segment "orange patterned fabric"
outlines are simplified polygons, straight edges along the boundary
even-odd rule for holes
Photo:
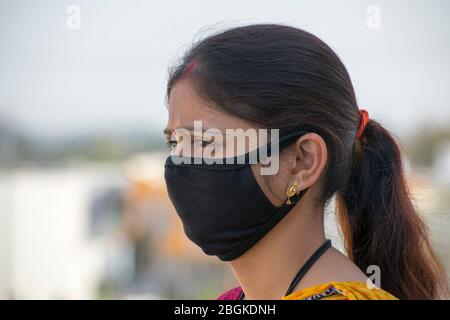
[[[370,288],[365,282],[330,282],[328,283],[319,285],[303,289],[295,292],[287,296],[282,297],[283,300],[399,300],[389,293],[379,288]]]

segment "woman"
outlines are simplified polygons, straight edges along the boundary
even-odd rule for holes
[[[446,274],[431,247],[426,228],[408,195],[399,148],[390,134],[364,110],[359,110],[350,78],[342,62],[326,44],[313,35],[293,27],[271,24],[262,24],[234,28],[211,36],[194,45],[171,71],[167,90],[169,117],[165,134],[174,154],[166,160],[165,175],[169,195],[182,221],[187,236],[207,253],[229,263],[240,285],[221,295],[219,299],[433,299],[447,292]],[[210,153],[212,159],[231,158],[215,156],[220,138],[202,136],[202,140],[188,137],[194,121],[201,121],[204,128],[214,128],[222,133],[229,129],[278,129],[279,138],[278,168],[274,174],[261,174],[266,166],[259,157],[255,164],[249,161],[252,148],[247,147],[241,164],[224,162],[211,164],[203,159],[199,163],[179,162],[199,157],[186,151],[186,144]],[[332,247],[324,234],[324,206],[334,195],[347,256]],[[372,286],[364,272],[373,272],[380,288]],[[261,138],[257,144],[258,151],[267,143]],[[178,133],[181,127],[188,133],[183,139]],[[271,130],[270,150],[276,150]],[[233,145],[234,157],[242,156]]]

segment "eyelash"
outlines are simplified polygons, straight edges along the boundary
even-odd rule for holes
[[[177,141],[171,140],[170,140],[166,142],[166,144],[169,150],[171,150],[175,148],[177,144]]]
[[[167,146],[170,149],[168,150],[173,150],[177,145],[177,141],[173,140],[170,140],[166,142]],[[202,148],[205,147],[213,142],[214,141],[209,141],[201,140],[202,145],[201,146]]]

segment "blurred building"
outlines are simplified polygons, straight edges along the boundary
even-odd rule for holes
[[[433,170],[433,176],[436,182],[444,184],[450,185],[450,141],[445,141],[438,146],[436,153],[435,151]]]
[[[167,197],[163,177],[163,154],[149,154],[133,157],[123,165],[109,165],[79,164],[65,168],[36,168],[20,169],[4,172],[0,176],[0,227],[0,298],[50,299],[55,298],[69,299],[120,298],[173,298],[212,297],[233,281],[227,269],[214,258],[206,256],[185,237],[180,223]]]

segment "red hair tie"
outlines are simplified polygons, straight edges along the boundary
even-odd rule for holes
[[[364,109],[360,109],[359,111],[360,115],[360,123],[355,138],[359,140],[360,140],[364,132],[366,126],[369,120],[369,116],[368,111]]]

